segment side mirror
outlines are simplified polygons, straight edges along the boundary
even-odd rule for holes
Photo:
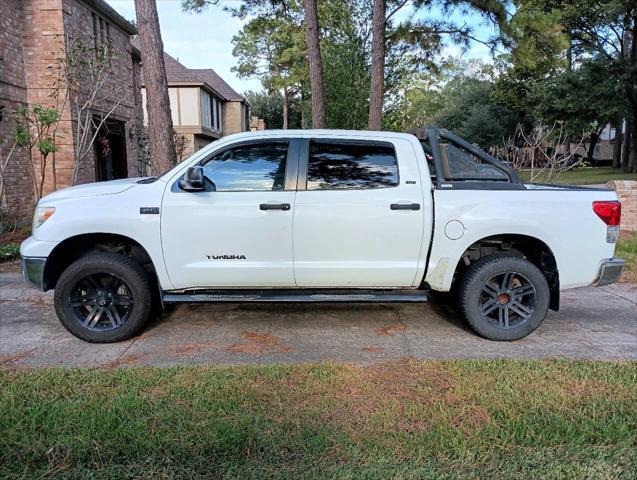
[[[194,166],[189,168],[188,168],[183,178],[179,182],[179,186],[182,190],[187,191],[203,191],[205,188],[205,179],[202,166]]]

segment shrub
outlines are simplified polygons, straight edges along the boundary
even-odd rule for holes
[[[11,242],[0,245],[0,261],[5,261],[12,260],[19,257],[20,245],[16,243]]]

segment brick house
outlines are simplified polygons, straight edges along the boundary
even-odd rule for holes
[[[114,55],[106,72],[105,88],[117,89],[119,104],[97,134],[93,150],[83,161],[78,173],[77,184],[139,175],[138,134],[141,130],[143,119],[140,85],[141,60],[139,51],[131,45],[130,39],[136,32],[135,27],[122,17],[103,0],[1,0],[0,8],[0,160],[4,162],[13,143],[18,109],[23,106],[30,109],[35,105],[53,106],[51,72],[56,67],[71,41],[81,38],[88,46],[110,42]],[[56,135],[57,150],[54,158],[50,155],[45,176],[43,194],[71,185],[75,166],[74,139],[77,118],[72,100],[64,108]],[[23,205],[26,211],[34,205],[35,185],[27,151],[17,149],[5,169],[6,197],[2,201],[9,205]],[[54,184],[51,165],[54,159],[56,167]],[[33,158],[39,168],[39,157],[35,151]],[[41,178],[36,168],[36,182]],[[105,112],[91,112],[98,116]]]
[[[245,98],[238,93],[212,69],[190,69],[168,54],[164,53],[165,64],[173,126],[176,132],[186,137],[187,145],[184,155],[189,155],[215,140],[223,136],[250,130],[249,121],[249,106]],[[142,76],[142,100],[144,104],[143,112],[146,116],[145,101],[146,97]],[[133,39],[133,45],[137,45],[137,41]]]

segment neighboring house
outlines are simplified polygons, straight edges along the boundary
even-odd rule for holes
[[[250,126],[250,130],[253,131],[259,131],[264,130],[266,129],[265,120],[257,116],[253,116],[251,117]]]
[[[594,158],[599,163],[603,163],[612,164],[614,147],[616,136],[616,128],[610,124],[607,124],[601,132],[598,142],[594,149]]]
[[[212,69],[190,69],[168,54],[164,53],[165,64],[173,126],[176,132],[186,137],[188,145],[184,154],[189,155],[220,137],[249,130],[249,106],[246,100],[234,90]],[[144,107],[145,123],[147,122],[146,105],[146,94],[142,77],[142,96]],[[134,40],[132,44],[137,45],[138,40]]]
[[[81,183],[139,175],[138,134],[141,130],[143,119],[141,104],[140,79],[141,60],[139,51],[131,46],[130,39],[136,32],[135,27],[121,16],[103,0],[1,0],[0,5],[0,160],[4,162],[13,143],[19,107],[31,109],[36,105],[53,106],[51,74],[73,39],[83,39],[87,45],[99,45],[110,41],[115,56],[107,71],[105,87],[116,90],[120,103],[97,134],[93,152],[82,161],[77,183]],[[76,114],[72,101],[63,110],[56,136],[57,150],[54,157],[56,166],[55,185],[51,169],[53,155],[49,156],[45,177],[43,193],[71,185],[75,163],[74,143],[76,132]],[[6,167],[5,175],[7,204],[33,205],[35,184],[40,181],[38,154],[33,152],[33,161],[37,163],[35,182],[29,162],[29,153],[23,149],[15,151]],[[63,83],[63,87],[72,92],[74,87]],[[106,112],[95,111],[94,115],[98,117]]]
[[[614,147],[616,135],[616,128],[610,124],[606,124],[602,130],[593,150],[593,157],[592,165],[595,166],[612,164]],[[580,145],[573,143],[570,148],[575,151],[575,153],[585,159],[587,158],[589,152],[590,144],[589,142],[585,142]]]

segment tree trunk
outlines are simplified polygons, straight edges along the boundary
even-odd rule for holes
[[[625,121],[625,129],[622,148],[621,159],[621,166],[625,172],[629,172],[637,168],[635,156],[637,149],[637,107],[637,89],[630,76],[626,76],[626,84],[624,85],[626,104],[629,114]],[[637,57],[637,15],[633,15],[630,21],[627,15],[624,21],[623,53],[630,68],[634,68]]]
[[[304,0],[304,5],[306,13],[308,55],[311,93],[312,99],[312,128],[325,128],[326,124],[325,119],[325,92],[322,63],[320,48],[319,27],[317,5],[317,0]]]
[[[144,78],[147,100],[148,126],[148,134],[150,150],[150,164],[151,174],[157,175],[170,168],[174,163],[176,156],[173,135],[173,129],[164,60],[163,49],[156,4],[155,0],[135,0],[135,5],[143,65]]]
[[[613,155],[612,168],[620,168],[621,164],[622,135],[623,121],[624,119],[620,119],[615,125],[615,136],[613,150]]]
[[[632,141],[631,142],[632,123],[630,120],[626,120],[626,127],[625,132],[623,136],[623,142],[621,160],[621,166],[626,172],[628,171],[629,159],[631,147]]]
[[[631,119],[626,128],[626,137],[630,137],[626,151],[627,157],[625,161],[625,172],[637,172],[637,87],[634,81],[628,80],[628,99],[630,110],[632,114]],[[629,63],[633,70],[635,69],[637,60],[637,15],[633,9],[632,24],[632,28],[630,38]]]
[[[283,120],[282,129],[286,130],[287,129],[289,128],[289,96],[288,89],[284,87],[283,92]]]
[[[301,129],[306,129],[306,125],[305,106],[305,100],[303,95],[303,91],[301,88],[300,101],[300,115]]]
[[[626,161],[626,167],[625,171],[631,173],[637,172],[637,122],[632,122],[630,134],[631,139],[628,150],[628,157]]]
[[[377,131],[382,129],[382,112],[384,96],[384,77],[385,55],[385,13],[386,7],[385,0],[374,0],[373,7],[372,34],[372,52],[370,101],[368,125],[369,130]]]
[[[593,164],[594,160],[594,149],[598,142],[600,134],[596,129],[595,131],[591,132],[589,140],[589,147],[587,153],[587,162],[591,165]]]

